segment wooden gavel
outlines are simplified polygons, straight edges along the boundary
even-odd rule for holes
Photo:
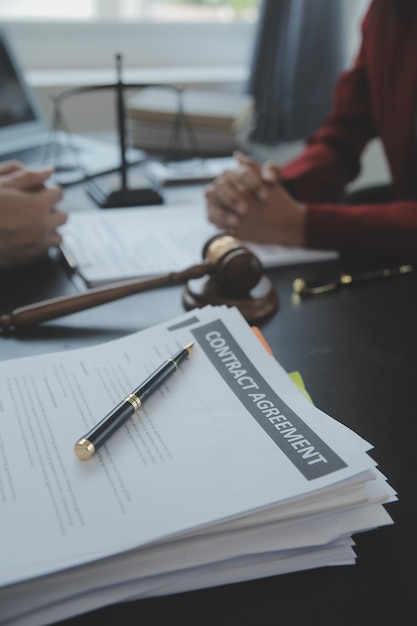
[[[192,266],[184,270],[148,279],[138,279],[121,281],[108,286],[93,288],[85,292],[70,296],[57,297],[15,309],[11,313],[0,316],[0,329],[10,329],[33,325],[90,308],[134,294],[158,287],[183,284],[190,280],[209,275],[216,283],[220,292],[224,294],[226,299],[235,298],[243,298],[248,295],[252,288],[256,286],[263,274],[263,266],[257,257],[243,245],[241,241],[229,235],[220,234],[213,237],[205,245],[203,249],[203,263]]]

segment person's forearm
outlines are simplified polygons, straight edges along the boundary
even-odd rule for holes
[[[332,150],[325,145],[317,144],[310,147],[306,147],[299,156],[281,167],[281,181],[295,199],[300,201],[309,202],[331,202],[339,199],[348,183],[355,178],[359,171],[359,164],[351,165],[350,171],[344,162],[340,161]]]
[[[311,248],[322,249],[337,249],[341,251],[355,252],[412,261],[417,259],[417,202],[411,201],[394,203],[367,205],[311,204],[307,205],[306,218],[306,245]]]

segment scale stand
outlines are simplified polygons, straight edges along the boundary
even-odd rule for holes
[[[121,162],[119,184],[109,176],[97,177],[86,181],[86,190],[89,196],[102,208],[114,208],[163,204],[164,200],[154,183],[144,175],[139,175],[134,188],[129,188],[127,181],[126,140],[125,127],[125,119],[124,84],[122,78],[122,55],[116,54],[117,81],[115,85],[116,93],[116,105],[117,123]]]
[[[152,182],[144,176],[142,186],[136,186],[132,189],[124,187],[113,189],[105,175],[103,178],[97,177],[90,179],[85,182],[85,187],[88,194],[101,208],[117,208],[147,205],[162,205],[164,201],[162,196]]]

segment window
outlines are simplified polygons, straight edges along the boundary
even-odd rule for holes
[[[36,19],[58,20],[72,18],[82,20],[104,20],[109,19],[166,22],[230,22],[238,20],[251,21],[256,20],[258,9],[259,0],[75,0],[61,3],[49,0],[39,0],[35,3],[31,0],[0,0],[0,18],[21,20]]]
[[[115,52],[123,53],[125,67],[139,68],[170,67],[246,67],[250,56],[260,0],[63,0],[59,2],[55,0],[0,0],[0,20],[8,29],[15,42],[26,70],[105,69],[112,68]]]

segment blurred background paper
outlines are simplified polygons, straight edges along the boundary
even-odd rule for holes
[[[61,249],[68,264],[81,275],[90,287],[114,281],[149,276],[184,270],[191,265],[202,262],[202,250],[207,240],[220,232],[206,221],[204,205],[185,207],[178,205],[161,205],[163,206],[120,209],[109,209],[105,211],[81,211],[71,213],[67,223],[61,229],[64,239]],[[337,252],[315,250],[266,244],[255,244],[249,243],[248,246],[260,260],[266,268],[303,262],[311,262],[337,258]]]

